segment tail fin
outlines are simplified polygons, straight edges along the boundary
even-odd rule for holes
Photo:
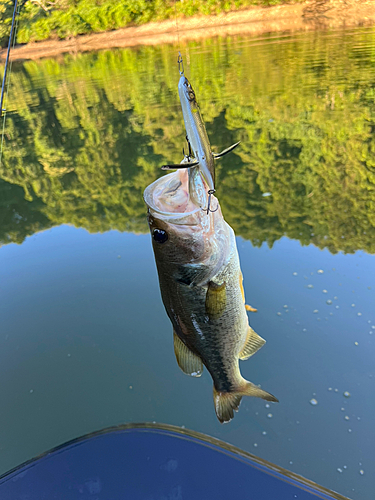
[[[237,391],[231,392],[218,392],[214,386],[213,393],[215,410],[218,420],[222,423],[229,422],[234,416],[234,411],[238,411],[241,400],[243,396],[248,396],[259,397],[267,401],[278,402],[278,399],[271,394],[265,391],[245,379],[243,384]]]

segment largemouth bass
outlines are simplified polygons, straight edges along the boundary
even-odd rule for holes
[[[238,408],[243,396],[255,396],[270,401],[278,401],[275,397],[242,377],[239,367],[239,359],[246,360],[266,343],[248,324],[242,278],[234,231],[224,220],[217,198],[212,194],[212,205],[216,210],[208,213],[201,208],[207,203],[207,184],[198,166],[171,173],[159,179],[147,187],[144,193],[144,199],[148,207],[148,217],[163,303],[173,326],[174,348],[178,364],[184,373],[193,376],[200,376],[205,365],[211,375],[214,386],[214,402],[216,414],[221,423],[230,421]],[[186,157],[181,165],[189,166]]]
[[[230,421],[237,410],[244,395],[260,397],[268,401],[279,401],[275,397],[242,377],[239,368],[239,359],[246,360],[266,343],[249,325],[246,310],[245,300],[242,278],[234,231],[224,220],[215,192],[215,159],[223,156],[233,150],[239,142],[216,155],[212,151],[192,86],[184,74],[181,53],[178,60],[181,75],[178,86],[179,95],[189,144],[189,151],[180,164],[166,165],[162,168],[179,170],[159,179],[147,187],[144,193],[144,199],[148,207],[148,217],[163,303],[173,326],[174,349],[178,364],[184,373],[193,376],[200,376],[205,365],[211,375],[214,386],[214,402],[216,414],[221,423]]]

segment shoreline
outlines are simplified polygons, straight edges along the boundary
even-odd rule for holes
[[[230,12],[215,16],[196,16],[188,18],[172,19],[160,22],[154,22],[139,26],[123,28],[113,31],[80,36],[67,40],[51,40],[36,42],[14,47],[11,51],[11,60],[32,60],[47,57],[53,57],[63,53],[75,53],[114,48],[132,47],[144,45],[151,45],[185,43],[191,40],[221,36],[246,35],[260,35],[273,32],[286,32],[309,31],[320,29],[330,29],[371,26],[375,25],[375,15],[374,0],[309,0],[303,3],[295,4],[287,4],[270,7],[256,7],[244,10]],[[6,55],[6,48],[0,51],[0,62],[5,61]]]

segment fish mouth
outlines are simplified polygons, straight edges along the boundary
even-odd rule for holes
[[[143,197],[145,202],[148,207],[151,214],[168,222],[172,222],[175,224],[197,224],[190,219],[196,214],[201,211],[201,207],[196,205],[189,194],[189,186],[188,169],[182,169],[166,175],[156,180],[145,189]]]

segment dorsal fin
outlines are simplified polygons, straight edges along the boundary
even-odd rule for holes
[[[257,352],[266,342],[262,337],[260,337],[249,325],[247,337],[244,345],[242,349],[239,354],[239,359],[243,360],[247,359]]]

